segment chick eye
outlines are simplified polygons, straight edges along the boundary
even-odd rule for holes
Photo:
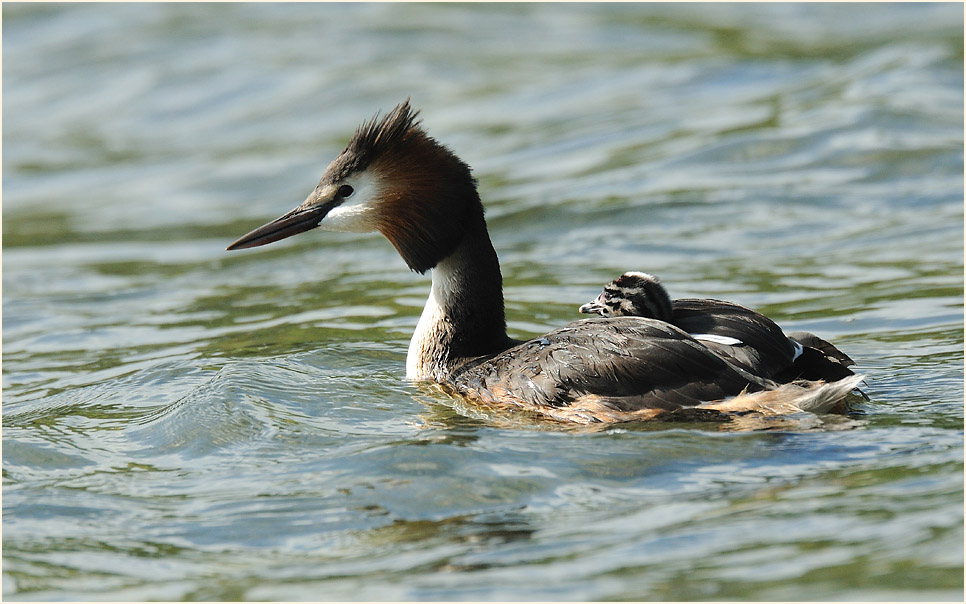
[[[355,192],[352,186],[343,184],[345,185],[340,186],[337,192],[338,196],[344,198],[351,196]]]

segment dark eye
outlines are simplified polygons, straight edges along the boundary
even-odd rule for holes
[[[340,196],[338,197],[346,198],[350,196],[354,193],[354,189],[349,185],[341,185],[336,193]]]

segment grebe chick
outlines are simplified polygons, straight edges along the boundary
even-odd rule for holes
[[[594,300],[579,307],[579,312],[587,314],[598,314],[605,317],[612,316],[636,316],[650,318],[672,323],[672,302],[666,290],[656,277],[647,273],[632,271],[625,273],[613,281],[605,285],[602,291]]]
[[[795,332],[786,335],[777,324],[762,314],[734,303],[712,299],[679,299],[672,302],[666,290],[656,277],[647,273],[631,271],[625,273],[605,286],[596,299],[579,307],[581,313],[609,316],[640,316],[668,322],[680,328],[724,359],[756,375],[783,383],[797,379],[837,381],[855,374],[847,367],[854,365],[853,360],[827,341],[807,332]]]
[[[453,153],[424,132],[407,100],[381,118],[377,117],[358,128],[343,151],[331,163],[308,198],[292,211],[234,241],[228,250],[260,246],[318,227],[324,230],[381,233],[391,242],[410,269],[422,274],[432,269],[432,288],[409,346],[406,364],[407,378],[438,383],[447,391],[485,405],[526,409],[546,418],[582,423],[644,420],[686,407],[700,406],[720,410],[770,409],[779,412],[824,408],[843,398],[854,386],[848,379],[837,383],[778,384],[732,365],[673,324],[640,317],[598,317],[580,320],[523,343],[509,338],[506,331],[500,266],[487,230],[483,208],[470,168]]]

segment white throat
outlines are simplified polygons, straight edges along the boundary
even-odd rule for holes
[[[445,303],[451,296],[457,284],[458,272],[451,257],[442,261],[431,271],[432,287],[409,345],[406,364],[406,378],[413,380],[431,380],[438,381],[441,376],[437,375],[444,367],[447,354],[447,345],[445,341],[446,319]]]

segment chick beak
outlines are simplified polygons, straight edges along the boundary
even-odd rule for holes
[[[268,244],[318,227],[321,222],[336,203],[333,195],[322,196],[317,189],[304,203],[282,216],[268,223],[253,230],[230,244],[226,249],[231,250],[251,248]]]
[[[604,307],[601,301],[600,296],[594,300],[588,303],[581,305],[578,309],[580,313],[589,314],[598,314],[602,316],[604,315]]]

